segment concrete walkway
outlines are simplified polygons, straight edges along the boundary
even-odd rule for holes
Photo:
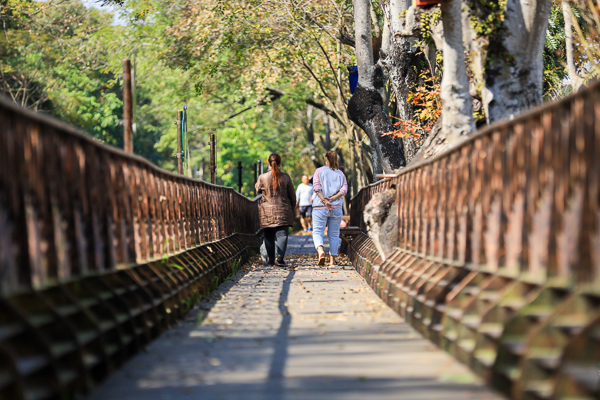
[[[187,317],[187,321],[171,330],[150,345],[147,353],[138,355],[90,396],[88,400],[167,400],[234,399],[238,400],[327,399],[400,399],[405,400],[502,399],[484,386],[462,365],[421,337],[378,298],[344,258],[341,265],[326,271],[315,266],[316,256],[310,236],[292,236],[287,260],[295,266],[285,270],[251,263],[237,275],[225,283]]]
[[[303,234],[295,235],[289,237],[287,251],[286,249],[286,254],[291,255],[304,254],[308,255],[313,253],[316,257],[316,251],[312,237],[312,233],[307,233]],[[329,242],[327,234],[324,238],[324,248],[327,253],[329,250]]]

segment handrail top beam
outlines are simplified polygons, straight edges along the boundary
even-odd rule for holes
[[[38,112],[31,111],[16,104],[10,99],[4,95],[0,94],[0,109],[4,108],[19,114],[28,120],[51,126],[61,133],[65,133],[73,136],[90,144],[115,155],[141,164],[161,174],[177,179],[185,180],[217,188],[225,189],[231,191],[249,201],[255,201],[257,198],[251,200],[237,192],[234,188],[214,184],[198,179],[196,179],[174,173],[161,168],[153,164],[143,157],[130,153],[124,151],[112,145],[100,142],[88,133],[74,126],[68,124],[52,116]]]

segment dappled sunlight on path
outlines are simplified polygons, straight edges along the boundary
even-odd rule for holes
[[[316,266],[316,254],[311,254],[292,254],[287,257],[290,268],[262,267],[257,260],[246,265],[240,273],[224,283],[180,325],[169,331],[149,346],[147,353],[137,356],[89,397],[93,400],[216,399],[441,399],[500,399],[478,382],[466,368],[422,338],[376,296],[342,255],[339,265],[326,270]],[[290,249],[302,250],[307,243],[305,237],[290,237]]]

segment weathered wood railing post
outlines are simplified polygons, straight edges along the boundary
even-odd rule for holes
[[[211,133],[210,140],[210,163],[211,179],[211,183],[216,184],[216,142],[215,135]]]
[[[254,187],[256,186],[258,174],[257,173],[257,163],[254,163],[253,166],[253,175]],[[255,191],[255,195],[257,195],[258,194],[256,190]]]
[[[182,115],[182,111],[177,111],[177,119],[176,123],[177,127],[177,156],[176,154],[177,160],[178,172],[179,174],[183,174],[183,167],[181,153],[182,144],[181,141],[181,137]]]
[[[238,188],[239,188],[238,192],[241,193],[242,191],[243,184],[242,169],[243,171],[242,162],[240,161],[238,161]]]
[[[124,150],[127,152],[133,152],[132,109],[133,111],[132,98],[131,66],[130,59],[123,59],[123,108],[124,142]]]

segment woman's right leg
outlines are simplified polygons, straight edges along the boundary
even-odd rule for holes
[[[328,234],[330,249],[330,255],[337,256],[339,247],[340,237],[340,229],[341,223],[343,216],[343,209],[334,209],[328,219]]]
[[[283,263],[284,261],[287,246],[289,231],[289,226],[283,226],[275,228],[275,242],[276,246],[275,255],[275,261],[278,263]]]
[[[340,229],[341,223],[343,216],[343,209],[334,209],[328,219],[328,234],[330,249],[330,264],[333,265],[335,264],[335,258],[338,254],[340,239]]]
[[[268,265],[275,265],[275,240],[276,228],[264,228],[264,242],[268,257]]]

